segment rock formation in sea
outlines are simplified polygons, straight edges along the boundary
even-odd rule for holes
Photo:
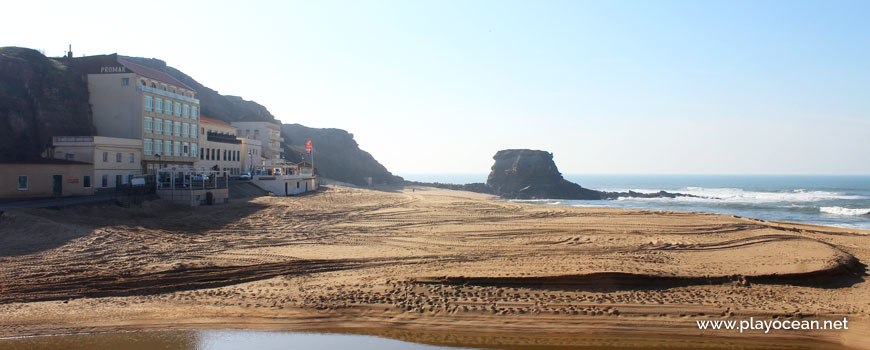
[[[486,186],[492,189],[492,193],[505,198],[518,199],[602,199],[601,192],[584,188],[577,184],[564,179],[553,160],[553,154],[545,151],[524,149],[508,149],[497,152],[493,158],[495,162],[487,179]]]
[[[641,193],[632,191],[622,192],[611,192],[588,189],[564,179],[553,160],[553,154],[545,151],[525,149],[510,149],[498,151],[493,158],[495,162],[492,167],[486,183],[455,184],[432,183],[405,181],[405,185],[418,185],[491,194],[507,199],[552,199],[591,200],[629,198],[661,198],[696,197],[692,195],[662,191],[651,193]]]

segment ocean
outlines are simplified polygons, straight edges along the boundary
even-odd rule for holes
[[[717,213],[774,221],[788,221],[851,228],[870,229],[870,176],[745,175],[613,175],[565,174],[566,179],[591,189],[609,191],[657,192],[661,190],[694,195],[702,198],[685,197],[644,199],[634,198],[621,198],[617,200],[565,200],[543,199],[518,202],[546,205],[674,210]],[[486,181],[487,174],[409,174],[404,176],[409,180],[460,184]]]

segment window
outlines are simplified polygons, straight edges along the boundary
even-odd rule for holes
[[[153,98],[150,96],[145,96],[145,105],[144,107],[145,111],[151,112],[152,111],[153,103]]]
[[[122,78],[121,81],[121,85],[124,86],[128,86],[129,84],[129,78]]]
[[[170,91],[172,93],[176,93],[176,89],[175,88],[171,88]]]
[[[172,144],[174,144],[174,154],[177,156],[181,156],[181,142],[177,141],[176,141]]]
[[[163,99],[161,98],[155,98],[155,113],[159,113],[157,114],[164,113],[162,112],[163,108]]]
[[[190,137],[193,138],[197,138],[198,136],[197,134],[198,128],[197,124],[191,124],[191,128],[190,130],[191,134]]]
[[[147,138],[143,140],[143,151],[144,155],[151,155],[153,151],[153,140],[151,139],[147,139]]]
[[[186,138],[190,137],[190,124],[188,123],[183,123],[182,126],[182,136]]]
[[[174,124],[173,132],[174,136],[181,136],[181,122],[177,121],[175,121]]]
[[[164,154],[165,152],[167,156],[173,156],[172,147],[172,141],[168,140],[165,140],[164,143]]]
[[[154,134],[162,134],[163,130],[163,119],[159,118],[155,118],[154,127]]]
[[[146,86],[146,84],[145,80],[140,80],[140,85],[145,86]]]
[[[106,188],[104,187],[108,187],[108,175],[102,175],[101,182],[101,187]]]
[[[194,106],[192,108],[191,115],[191,119],[196,120],[198,120],[198,107]]]
[[[123,180],[123,176],[121,175],[116,175],[115,178],[115,186],[117,187],[121,185]]]
[[[144,132],[149,134],[152,133],[153,125],[153,118],[151,117],[145,117],[144,120]]]
[[[223,160],[226,161],[227,161],[227,151],[225,150],[223,150]]]
[[[192,143],[190,144],[191,150],[191,157],[195,157],[194,158],[198,157],[198,151],[199,151],[197,143]]]
[[[172,121],[167,119],[168,120],[164,120],[164,135],[167,136],[171,136],[172,132]]]
[[[163,151],[163,141],[158,139],[156,140],[154,140],[154,154],[157,155],[162,155]]]
[[[84,176],[83,177],[83,187],[86,188],[90,188],[91,186],[91,177],[86,175]]]
[[[102,157],[102,161],[104,162],[108,162],[108,152],[103,152]]]
[[[28,190],[28,176],[24,175],[20,175],[19,177],[18,175],[18,184],[17,189],[20,190]]]
[[[213,160],[217,160],[215,152],[215,149],[211,149],[211,159]]]
[[[165,85],[161,85],[161,89],[164,91],[167,91],[167,86]]]
[[[133,153],[129,153],[129,161],[130,163],[134,163],[135,161],[135,154]]]
[[[174,105],[175,116],[177,117],[181,116],[182,111],[181,110],[181,103],[179,102],[175,102]]]
[[[156,89],[157,87],[155,83],[153,81],[151,84],[151,88],[152,88]]]
[[[188,142],[183,142],[183,147],[182,151],[184,156],[190,156],[190,146]]]
[[[173,105],[172,101],[168,100],[166,100],[165,107],[165,114],[168,115],[172,115],[173,109]]]
[[[188,104],[184,104],[183,107],[183,117],[187,119],[191,118],[190,117],[190,107]]]
[[[65,153],[65,160],[70,160],[70,161],[74,160],[75,156],[75,155],[71,153],[67,153],[66,155]]]
[[[120,152],[118,153],[116,153],[116,162],[118,163],[122,162],[121,161],[122,156]]]

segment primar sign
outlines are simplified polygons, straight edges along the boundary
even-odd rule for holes
[[[100,67],[100,73],[126,73],[126,67],[124,66],[107,67],[103,66],[105,67]]]

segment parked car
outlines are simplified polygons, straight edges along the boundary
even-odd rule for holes
[[[190,178],[192,179],[190,180],[201,181],[207,181],[209,180],[209,176],[206,174],[192,174]]]
[[[240,180],[249,180],[253,177],[252,176],[250,172],[245,172],[247,173],[242,173],[239,177]]]

